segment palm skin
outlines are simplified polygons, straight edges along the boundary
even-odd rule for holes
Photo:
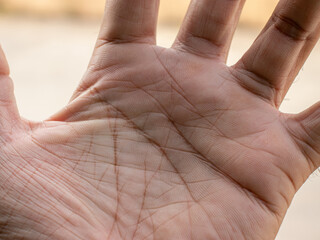
[[[219,239],[274,239],[295,193],[313,171],[319,166],[319,110],[318,105],[296,117],[278,112],[278,104],[285,91],[274,93],[274,89],[263,84],[255,84],[249,73],[241,68],[242,62],[229,68],[220,57],[210,57],[186,51],[177,43],[175,48],[165,49],[143,41],[108,41],[100,38],[86,75],[67,107],[40,124],[19,118],[13,99],[4,101],[7,111],[3,112],[1,158],[0,239]],[[11,90],[11,81],[4,73],[0,80]]]

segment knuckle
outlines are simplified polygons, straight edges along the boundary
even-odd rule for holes
[[[311,32],[300,24],[298,21],[290,17],[280,14],[274,14],[273,17],[274,26],[277,30],[290,39],[296,41],[303,41],[307,40]]]
[[[277,107],[280,105],[279,100],[278,93],[282,91],[282,89],[275,86],[271,84],[262,76],[258,73],[248,68],[241,61],[240,63],[238,63],[242,65],[235,66],[232,68],[230,68],[230,72],[238,84],[244,89],[260,98],[268,103],[273,105]]]

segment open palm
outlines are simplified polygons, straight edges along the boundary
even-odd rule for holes
[[[320,2],[316,0],[282,0],[267,25],[251,48],[235,66],[227,67],[225,62],[230,44],[244,1],[203,0],[193,1],[181,30],[172,48],[164,49],[155,45],[155,31],[158,0],[108,0],[103,26],[87,72],[68,105],[58,113],[40,124],[21,119],[16,108],[9,71],[2,53],[0,59],[1,144],[0,161],[0,239],[90,239],[95,240],[116,239],[274,239],[292,199],[297,190],[320,164],[320,108],[319,104],[298,115],[289,115],[278,112],[278,108],[295,77],[318,39],[320,27]]]

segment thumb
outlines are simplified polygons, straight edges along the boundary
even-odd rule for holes
[[[20,122],[20,116],[17,108],[15,99],[14,94],[13,82],[9,76],[10,71],[4,52],[0,46],[0,134],[3,134],[3,132],[7,132],[10,130],[14,129],[18,122]]]
[[[313,169],[311,170],[316,170],[320,165],[320,101],[318,103],[301,113],[295,116],[294,119],[297,124],[293,134],[297,143],[301,148],[302,152],[309,161]]]
[[[8,64],[4,53],[0,45],[0,74],[1,76],[5,75],[9,75],[10,72]]]

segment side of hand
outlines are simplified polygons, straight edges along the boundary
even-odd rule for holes
[[[104,19],[95,50],[86,74],[66,107],[43,122],[31,122],[20,117],[15,102],[8,66],[3,53],[0,54],[0,239],[54,240],[157,239],[208,239],[267,240],[274,239],[293,197],[311,173],[320,166],[320,103],[297,115],[282,114],[278,109],[293,81],[318,40],[320,32],[320,0],[281,0],[269,22],[252,46],[235,66],[226,66],[226,58],[244,1],[210,0],[193,0],[173,47],[166,49],[156,46],[155,37],[159,0],[108,0]]]

